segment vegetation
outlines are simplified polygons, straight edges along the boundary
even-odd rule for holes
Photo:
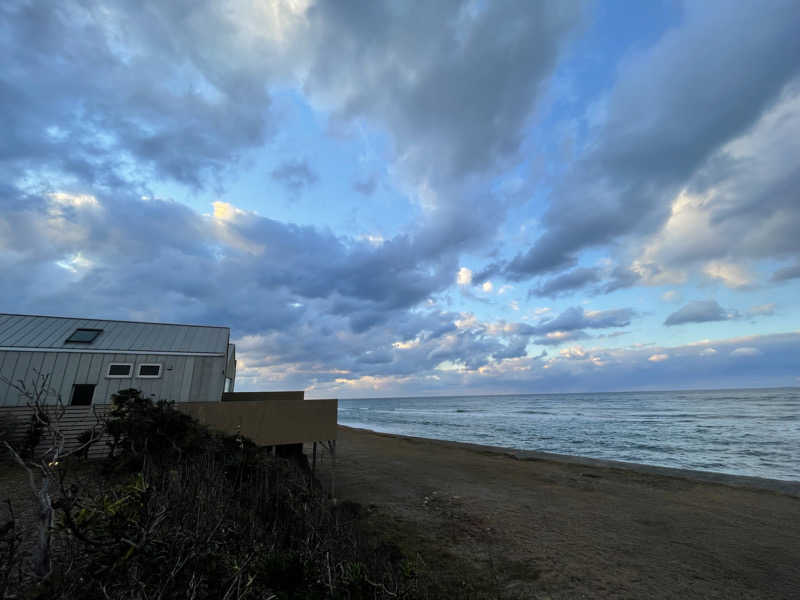
[[[100,439],[95,430],[86,433],[79,448],[71,452],[50,448],[36,456],[20,457],[21,448],[5,443],[12,458],[27,471],[38,509],[27,520],[20,516],[23,511],[9,500],[0,515],[0,598],[166,599],[171,598],[391,598],[419,596],[416,565],[395,547],[371,536],[364,526],[359,505],[333,503],[301,463],[278,457],[244,438],[213,433],[163,401],[154,403],[133,390],[125,390],[114,397],[114,406],[103,426],[109,440],[107,459],[87,463],[85,450]],[[40,417],[39,437],[56,439],[57,418]]]

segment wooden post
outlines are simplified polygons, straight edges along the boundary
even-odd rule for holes
[[[315,472],[317,453],[317,443],[316,440],[313,444],[312,449],[313,447],[312,456],[312,467],[311,471],[312,473],[312,477],[314,476]]]
[[[329,440],[328,445],[332,460],[331,477],[331,489],[330,494],[335,503],[335,482],[336,460],[336,440]]]

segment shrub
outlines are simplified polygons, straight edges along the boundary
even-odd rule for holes
[[[243,437],[214,434],[165,402],[152,403],[133,389],[118,393],[106,425],[112,438],[110,449],[111,463],[124,464],[124,468],[105,469],[106,474],[86,486],[62,481],[61,494],[53,504],[58,514],[55,537],[59,551],[54,557],[52,574],[30,585],[25,596],[32,599],[81,597],[90,600],[105,598],[381,598],[407,595],[413,587],[413,571],[399,551],[387,552],[370,539],[362,525],[361,508],[353,503],[332,504],[296,463],[273,455]]]

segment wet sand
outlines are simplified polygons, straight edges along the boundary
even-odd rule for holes
[[[800,598],[800,484],[666,469],[391,435],[341,427],[337,446],[336,497],[363,504],[373,526],[397,543],[407,555],[414,555],[443,589],[452,589],[454,597],[547,598]]]

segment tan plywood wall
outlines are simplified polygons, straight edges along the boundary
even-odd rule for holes
[[[277,398],[259,401],[248,400],[202,403],[204,402],[176,404],[175,407],[214,429],[233,434],[238,432],[260,445],[272,445],[297,443],[326,440],[335,440],[337,436],[337,422],[338,400],[299,400],[293,396],[286,398]]]
[[[222,402],[245,401],[261,401],[284,400],[289,400],[302,401],[304,398],[304,391],[272,391],[268,392],[237,392],[223,393],[222,398]]]

